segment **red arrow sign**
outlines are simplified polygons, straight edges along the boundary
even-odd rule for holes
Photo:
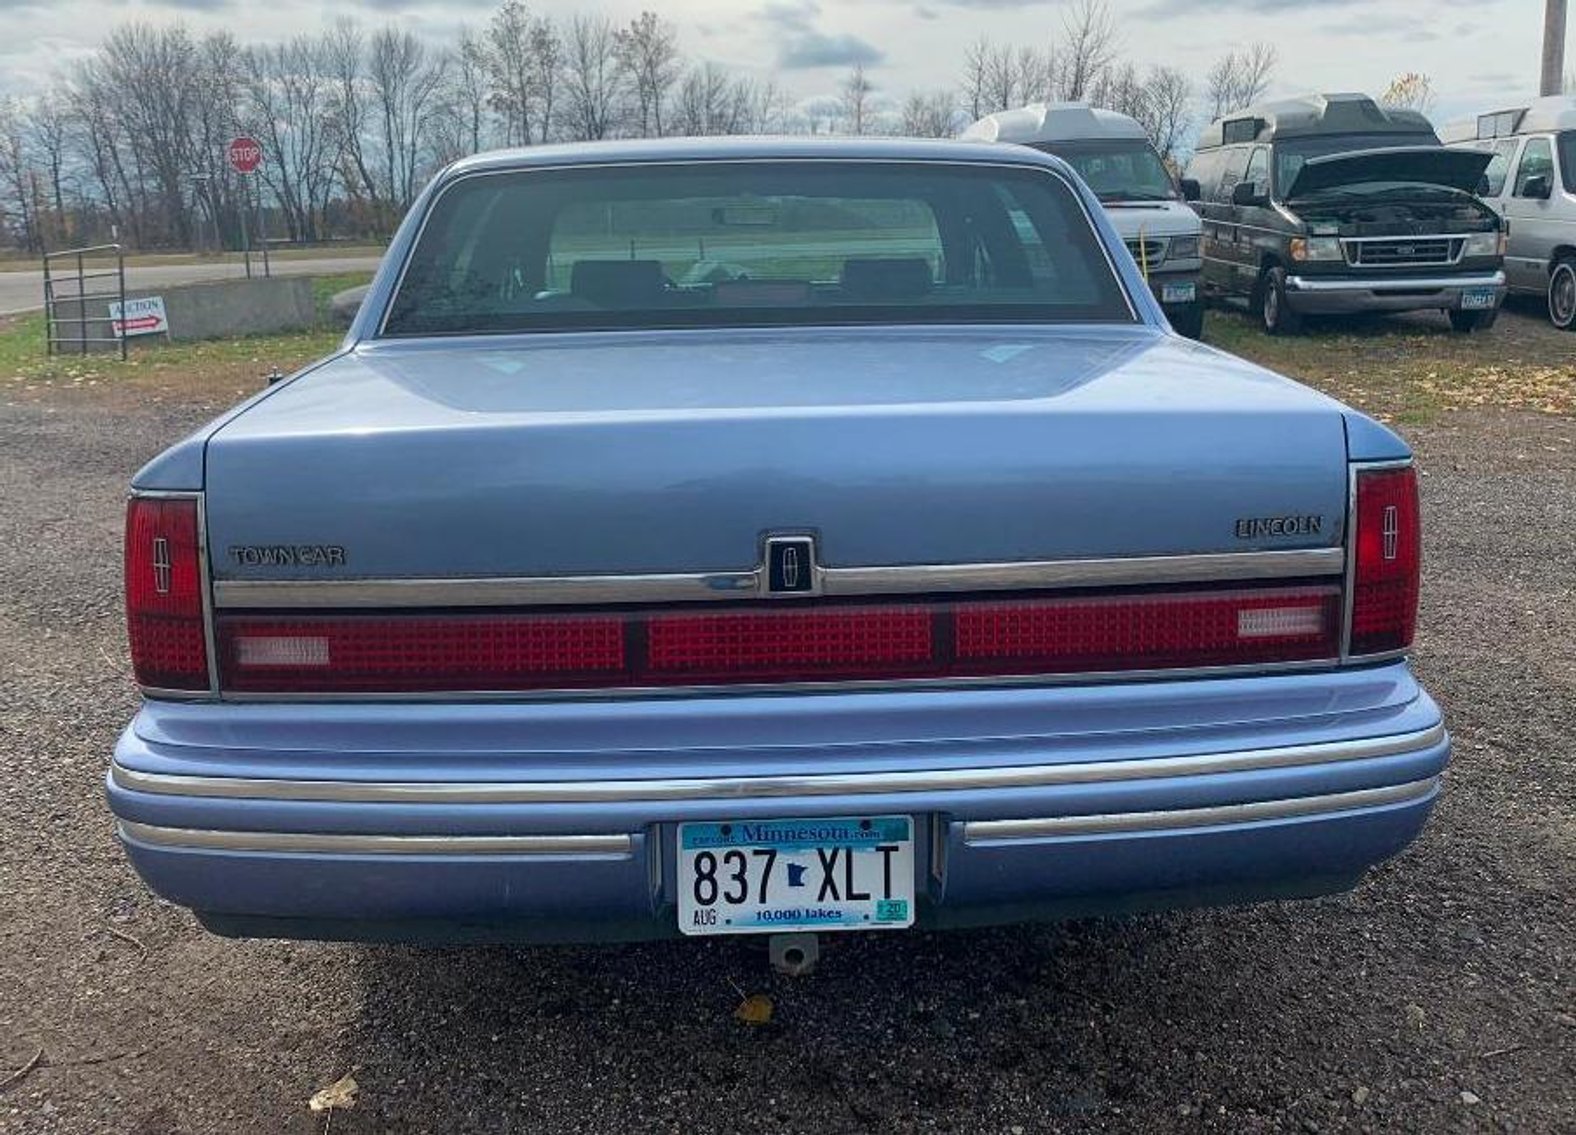
[[[131,332],[156,328],[160,325],[161,321],[160,317],[156,315],[147,315],[116,322],[116,327],[123,332]]]
[[[262,152],[259,142],[248,136],[238,136],[228,144],[226,156],[232,167],[241,174],[252,174],[262,162]]]

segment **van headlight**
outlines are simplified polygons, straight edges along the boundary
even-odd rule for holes
[[[1196,236],[1178,236],[1171,239],[1168,255],[1170,260],[1186,260],[1199,258],[1200,252],[1200,237]]]
[[[1468,235],[1465,245],[1464,257],[1492,257],[1504,255],[1504,244],[1503,235],[1499,232],[1487,232]]]
[[[1341,242],[1338,237],[1299,237],[1290,239],[1289,250],[1291,258],[1296,261],[1339,261],[1344,259]]]

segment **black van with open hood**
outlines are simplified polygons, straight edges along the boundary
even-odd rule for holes
[[[1306,315],[1421,310],[1444,310],[1455,330],[1466,332],[1491,326],[1505,293],[1503,224],[1477,197],[1489,155],[1444,148],[1425,116],[1413,111],[1385,108],[1360,94],[1331,94],[1276,101],[1242,110],[1215,122],[1204,130],[1187,173],[1201,188],[1203,279],[1209,297],[1246,299],[1271,334],[1295,333]]]

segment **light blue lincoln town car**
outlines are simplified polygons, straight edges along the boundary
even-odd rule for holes
[[[130,651],[146,700],[114,750],[107,791],[125,849],[147,884],[223,935],[412,941],[562,941],[945,926],[1319,895],[1347,888],[1418,835],[1437,797],[1450,746],[1438,709],[1408,668],[1421,569],[1418,489],[1408,447],[1386,428],[1319,393],[1174,334],[1094,198],[1059,160],[1025,148],[914,141],[705,140],[577,146],[483,155],[446,169],[410,211],[341,350],[265,391],[157,457],[136,476],[125,528]]]

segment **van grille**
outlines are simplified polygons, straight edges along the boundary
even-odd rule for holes
[[[1135,238],[1124,241],[1133,258],[1142,265],[1146,262],[1151,265],[1162,262],[1165,256],[1167,244],[1166,240],[1158,238],[1148,238],[1141,240]]]
[[[1464,248],[1465,238],[1403,238],[1349,239],[1344,242],[1348,264],[1372,267],[1407,266],[1449,266],[1460,260]]]

